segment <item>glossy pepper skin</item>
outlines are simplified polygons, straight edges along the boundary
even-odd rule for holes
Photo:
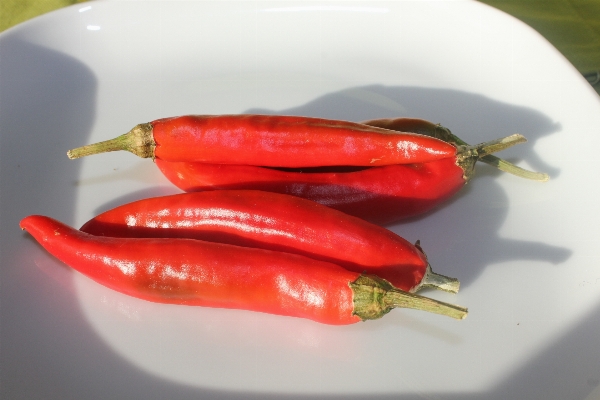
[[[242,309],[305,318],[327,324],[341,325],[355,323],[370,317],[379,318],[395,306],[380,301],[381,296],[368,295],[382,285],[375,284],[370,286],[360,283],[365,280],[359,273],[348,271],[337,265],[293,254],[181,238],[127,238],[97,237],[72,228],[48,217],[33,215],[23,219],[19,225],[29,233],[50,253],[66,264],[99,283],[122,293],[142,299],[161,303]],[[385,286],[383,298],[388,293],[419,303],[415,308],[425,309],[463,319],[466,315],[466,310]],[[368,310],[373,310],[373,305],[382,307],[368,315]],[[356,286],[366,286],[366,295]],[[361,299],[366,300],[366,308],[361,306]]]
[[[383,119],[376,119],[360,122],[366,125],[402,132],[412,132],[427,136],[431,136],[458,146],[468,146],[468,144],[453,134],[449,129],[422,119],[410,118],[385,118]],[[530,171],[517,166],[492,154],[479,156],[477,160],[514,175],[523,178],[540,182],[545,182],[549,180],[548,174],[539,172]]]
[[[419,246],[415,246],[391,231],[311,201],[292,196],[253,190],[225,190],[189,193],[145,199],[122,205],[98,215],[83,225],[79,230],[98,236],[123,237],[181,237],[298,254],[334,263],[352,271],[376,275],[388,281],[394,286],[405,291],[414,291],[431,285],[430,278],[434,275],[439,288],[453,292],[458,291],[458,281],[448,278],[440,282],[441,276],[431,272],[427,258]]]
[[[174,162],[178,161],[278,167],[369,166],[420,163],[455,157],[457,153],[456,146],[435,138],[407,132],[400,133],[359,123],[307,117],[260,115],[190,115],[161,119],[137,126],[128,133],[115,139],[69,151],[68,156],[72,158],[114,150],[128,150],[140,156]]]
[[[445,159],[428,163],[374,167],[348,172],[308,172],[251,166],[177,162],[167,162],[157,159],[156,164],[166,178],[179,188],[187,192],[214,190],[228,190],[251,189],[291,195],[314,201],[375,224],[386,225],[426,213],[439,206],[458,192],[465,184],[464,170],[456,164],[453,159]]]
[[[312,200],[379,225],[387,225],[426,213],[441,205],[457,193],[468,181],[474,172],[475,162],[480,159],[514,174],[517,167],[490,154],[480,156],[478,152],[473,152],[429,162],[358,168],[339,167],[331,168],[270,168],[246,165],[232,165],[186,162],[172,162],[156,159],[156,164],[167,179],[184,191],[235,189],[253,189],[288,194]],[[467,145],[446,128],[422,119],[410,118],[369,120],[362,123],[395,132],[409,132],[450,142],[458,147]],[[523,176],[524,170],[520,169],[518,175]],[[540,179],[530,176],[524,176],[531,179]]]

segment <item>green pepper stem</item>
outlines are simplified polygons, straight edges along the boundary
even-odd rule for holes
[[[360,275],[355,281],[350,283],[353,294],[354,314],[364,320],[380,318],[394,308],[406,308],[415,309],[447,316],[457,319],[464,319],[469,311],[465,308],[460,306],[450,304],[415,294],[403,291],[394,287],[387,281],[379,277],[366,275]]]
[[[468,309],[463,307],[443,302],[411,293],[404,292],[397,289],[387,291],[384,296],[383,301],[386,306],[390,308],[409,308],[447,316],[453,318],[461,320],[467,317]]]
[[[154,158],[154,150],[156,146],[153,137],[153,126],[149,123],[137,125],[127,133],[112,139],[80,147],[68,151],[67,155],[70,159],[74,159],[86,156],[108,152],[124,150],[143,158]]]
[[[456,163],[463,171],[463,179],[468,182],[474,173],[474,168],[476,163],[480,158],[485,156],[494,152],[500,151],[527,140],[521,134],[514,134],[506,137],[482,143],[474,146],[468,145],[457,145]]]
[[[509,173],[522,178],[533,180],[541,182],[545,182],[549,180],[548,174],[539,172],[530,171],[517,166],[505,160],[490,154],[479,156],[479,160],[487,164],[495,167],[502,171]],[[448,129],[440,125],[437,125],[434,136],[447,142],[453,143],[458,146],[469,146],[467,143],[455,135]]]
[[[545,182],[549,180],[549,175],[545,173],[530,171],[517,166],[503,159],[497,157],[493,155],[489,154],[479,158],[479,160],[487,164],[495,167],[502,171],[509,173],[522,178],[533,180],[541,182]]]
[[[523,135],[519,134],[514,134],[509,136],[475,145],[476,146],[468,146],[467,148],[476,150],[478,160],[487,155],[501,151],[518,144],[526,142],[527,140]]]

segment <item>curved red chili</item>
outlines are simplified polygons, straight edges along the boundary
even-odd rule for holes
[[[98,236],[125,237],[183,237],[230,244],[300,254],[319,260],[332,262],[352,271],[377,275],[401,290],[416,291],[426,286],[457,293],[459,285],[458,280],[433,273],[422,250],[391,231],[311,201],[296,197],[262,191],[244,190],[232,191],[226,190],[182,194],[144,199],[116,207],[95,217],[83,225],[79,230]]]
[[[205,116],[196,115],[161,119],[137,126],[128,133],[111,140],[71,150],[67,154],[72,158],[114,150],[128,150],[140,156],[172,161],[179,161],[281,167],[342,166],[373,166],[428,162],[445,158],[457,157],[457,148],[453,145],[435,138],[406,132],[401,133],[353,122],[294,116],[240,115]]]
[[[465,185],[464,171],[451,158],[428,163],[374,167],[352,172],[310,172],[285,171],[263,167],[176,162],[167,162],[157,159],[156,164],[167,179],[186,192],[229,189],[251,189],[292,195],[314,201],[373,223],[384,225],[428,212],[443,203],[459,191]]]
[[[125,238],[99,237],[78,231],[50,218],[42,216],[29,216],[22,220],[20,226],[27,231],[47,250],[61,261],[101,284],[128,295],[154,302],[250,310],[306,318],[323,323],[341,325],[380,317],[395,307],[408,307],[442,314],[461,319],[466,316],[466,309],[398,290],[379,278],[371,278],[330,263],[298,255],[191,239],[169,238]]]

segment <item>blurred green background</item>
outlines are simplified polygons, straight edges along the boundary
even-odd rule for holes
[[[600,0],[480,0],[480,1],[510,14],[526,23],[535,29],[556,47],[588,80],[600,95]],[[0,31],[3,31],[19,23],[59,8],[78,3],[82,3],[87,0],[0,0]]]
[[[87,0],[0,0],[0,31],[3,31],[17,24],[45,13],[70,5],[84,2]]]

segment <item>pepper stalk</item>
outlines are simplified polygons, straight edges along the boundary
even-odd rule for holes
[[[505,160],[491,154],[493,152],[488,152],[479,155],[475,161],[479,160],[487,164],[495,167],[502,171],[509,173],[522,178],[533,180],[541,182],[545,182],[549,180],[549,175],[545,173],[530,171],[522,168]],[[455,135],[448,129],[439,124],[435,127],[435,133],[433,136],[444,141],[455,144],[457,146],[469,146],[467,143]]]
[[[375,276],[365,275],[361,275],[353,282],[349,284],[353,292],[354,314],[363,320],[379,319],[389,312],[394,308],[408,308],[442,315],[461,320],[467,317],[468,309],[463,307],[443,302],[397,289],[384,279]]]

